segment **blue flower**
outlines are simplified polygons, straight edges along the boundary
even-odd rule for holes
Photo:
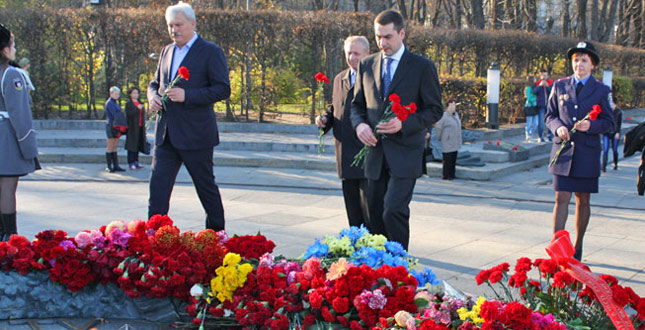
[[[400,243],[395,241],[386,241],[385,246],[386,250],[391,253],[395,256],[398,256],[409,257],[409,254],[408,254]]]
[[[432,269],[428,267],[425,267],[423,271],[419,272],[415,270],[411,270],[410,273],[412,275],[416,278],[418,283],[418,287],[422,287],[426,285],[427,284],[433,285],[437,285],[441,283]]]
[[[377,250],[371,247],[362,247],[352,255],[352,263],[358,266],[365,265],[369,266],[373,268],[379,268],[382,264],[382,260],[384,257],[385,252],[383,251]]]
[[[352,245],[355,245],[357,240],[364,235],[368,233],[368,230],[361,223],[361,227],[357,227],[353,226],[347,229],[343,229],[340,233],[338,237],[339,239],[345,236],[349,237]]]
[[[329,250],[329,246],[320,242],[320,239],[316,239],[314,244],[310,245],[305,253],[302,257],[301,259],[306,260],[312,257],[322,258],[327,256]]]
[[[388,253],[384,253],[382,263],[393,267],[400,266],[404,266],[407,270],[409,263],[406,259],[405,259],[401,257],[392,255],[393,254]]]

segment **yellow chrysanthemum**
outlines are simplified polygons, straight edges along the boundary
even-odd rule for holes
[[[248,275],[253,269],[249,263],[238,265],[242,258],[238,254],[232,253],[228,253],[224,259],[223,265],[216,269],[216,277],[211,280],[211,291],[210,296],[215,296],[219,301],[232,300],[233,294],[237,288],[244,286]]]

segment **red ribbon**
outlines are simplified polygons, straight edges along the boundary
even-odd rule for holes
[[[628,316],[623,307],[618,305],[613,299],[612,291],[607,283],[594,274],[583,264],[577,260],[572,258],[575,251],[570,239],[569,234],[566,230],[560,230],[554,234],[552,241],[546,249],[549,256],[557,262],[563,270],[569,273],[572,277],[590,287],[596,296],[598,301],[601,303],[617,330],[633,330],[634,328]]]

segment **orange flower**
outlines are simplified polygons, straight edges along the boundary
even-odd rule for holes
[[[155,241],[157,242],[158,246],[165,249],[169,249],[173,247],[179,240],[180,232],[178,228],[174,226],[170,226],[166,225],[158,229],[155,234]]]
[[[336,280],[346,274],[350,267],[353,266],[352,264],[347,262],[348,261],[344,258],[340,258],[337,262],[333,263],[329,268],[329,270],[326,276],[326,279],[330,281]]]

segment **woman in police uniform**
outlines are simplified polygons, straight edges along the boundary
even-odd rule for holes
[[[611,130],[614,124],[609,103],[610,89],[591,75],[592,70],[598,65],[600,60],[593,45],[588,42],[581,42],[569,49],[567,55],[574,72],[572,76],[560,79],[555,83],[547,105],[546,125],[555,136],[550,157],[553,158],[563,142],[571,140],[548,171],[554,175],[555,204],[553,213],[554,223],[554,232],[564,229],[568,215],[568,206],[573,192],[575,194],[576,206],[576,227],[575,258],[580,260],[582,256],[583,238],[590,218],[590,193],[598,193],[598,179],[600,175],[600,158],[601,152],[600,135]],[[597,119],[580,121],[591,111],[594,105],[599,105],[602,110]],[[570,135],[569,131],[575,127],[577,131]]]
[[[16,215],[16,191],[19,178],[40,168],[37,158],[37,149],[35,132],[32,123],[32,117],[29,100],[29,92],[22,74],[7,63],[14,60],[16,51],[13,36],[8,29],[0,24],[0,75],[1,79],[0,108],[0,211],[1,218],[0,227],[0,235],[3,241],[8,241],[11,234],[17,234]]]

